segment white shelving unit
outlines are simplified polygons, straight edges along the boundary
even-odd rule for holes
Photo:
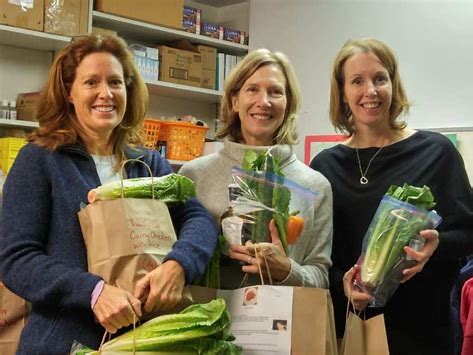
[[[182,31],[142,22],[118,16],[96,11],[93,11],[93,24],[96,26],[112,29],[118,32],[119,36],[141,42],[154,43],[160,43],[180,40],[184,39],[194,43],[207,45],[215,47],[219,50],[230,54],[239,55],[245,55],[248,51],[248,46],[194,34]]]
[[[18,92],[34,91],[39,89],[41,84],[46,78],[47,69],[53,57],[54,52],[63,48],[71,41],[70,37],[57,35],[21,28],[4,25],[0,25],[0,77],[4,73],[18,73],[18,77],[23,80],[12,89],[9,85],[0,86],[0,95],[12,100]],[[107,28],[115,31],[122,37],[129,41],[152,44],[165,44],[179,40],[187,40],[194,44],[202,44],[216,47],[219,52],[242,56],[249,51],[249,46],[227,41],[219,40],[209,37],[138,21],[114,15],[91,10],[89,17],[93,26]],[[216,105],[222,98],[224,92],[160,81],[150,81],[146,83],[150,94],[150,109],[151,117],[160,117],[159,115],[173,115],[192,114],[194,110],[199,117],[206,117],[213,122],[215,117]],[[189,0],[192,6],[199,7],[200,3],[207,7],[208,12],[221,11],[222,7],[248,0]],[[38,127],[38,122],[0,119],[0,128],[21,128],[27,130],[32,130]],[[233,16],[239,16],[238,11],[226,11]],[[170,161],[172,165],[181,165],[182,161]],[[31,83],[25,79],[25,74],[34,79]],[[240,18],[247,18],[243,11]],[[23,69],[28,66],[27,75]]]
[[[193,43],[207,45],[215,47],[220,51],[236,55],[245,55],[248,51],[248,46],[194,34],[183,31],[155,25],[101,12],[93,11],[93,25],[114,30],[121,36],[128,40],[146,43],[163,43],[181,40],[187,40]],[[159,81],[147,82],[149,93],[154,95],[178,98],[182,98],[187,100],[212,103],[218,103],[224,93],[219,91]]]
[[[18,120],[0,119],[0,127],[9,128],[16,128],[31,129],[31,130],[36,128],[40,126],[39,125],[38,122],[37,122]]]
[[[148,81],[146,83],[150,94],[153,95],[163,96],[203,102],[214,103],[218,103],[223,95],[223,92],[218,91],[209,89],[195,87],[184,85],[177,84],[161,81]]]
[[[30,30],[8,26],[0,25],[0,44],[4,45],[43,51],[55,51],[60,49],[67,45],[70,41],[70,37],[61,36]],[[146,83],[150,94],[154,95],[178,98],[194,101],[210,103],[218,103],[223,93],[219,91],[159,81],[151,81]],[[171,30],[175,32],[181,32],[183,31]],[[126,22],[131,20],[124,19]]]
[[[21,28],[4,25],[0,25],[0,44],[10,46],[31,49],[45,51],[55,51],[60,49],[67,45],[70,41],[70,37],[57,35]]]

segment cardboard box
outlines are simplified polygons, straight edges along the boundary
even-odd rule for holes
[[[196,47],[202,55],[202,65],[203,69],[213,70],[215,71],[216,70],[216,66],[217,50],[216,48],[204,45],[196,45]]]
[[[88,24],[89,4],[89,0],[62,1],[51,0],[45,0],[44,17],[44,32],[68,36],[74,36],[88,33]]]
[[[39,107],[40,92],[29,92],[27,93],[21,93],[17,95],[16,108],[17,106],[17,119],[19,120],[34,121],[38,121],[37,117],[38,105]]]
[[[246,37],[246,33],[244,31],[236,30],[224,27],[223,32],[223,40],[241,44],[245,44]]]
[[[202,76],[201,87],[204,88],[215,90],[216,82],[216,70],[212,70],[204,69],[202,71]]]
[[[22,5],[19,1],[13,2],[10,0],[0,0],[0,24],[2,24],[19,27],[40,31],[43,31],[43,24],[44,2],[43,0],[37,1],[26,2]]]
[[[182,30],[182,21],[184,0],[101,0],[95,0],[95,10],[116,15],[141,21]]]
[[[191,33],[200,34],[201,22],[201,10],[196,8],[185,6],[184,5],[183,13],[183,17],[182,24],[183,30]]]
[[[159,76],[160,80],[173,83],[200,87],[202,79],[202,56],[196,48],[186,41],[180,41],[168,46],[158,46],[159,52]]]
[[[223,26],[218,25],[209,23],[201,23],[201,35],[202,35],[210,37],[217,39],[223,39]]]
[[[211,89],[215,89],[216,83],[216,70],[217,52],[216,48],[204,45],[197,45],[196,47],[202,55],[202,68],[203,66],[201,87]]]

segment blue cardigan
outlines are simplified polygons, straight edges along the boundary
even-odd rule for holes
[[[92,157],[79,145],[65,146],[53,152],[30,143],[20,151],[10,171],[3,190],[3,207],[0,228],[0,277],[9,289],[32,303],[32,313],[22,334],[18,354],[68,354],[74,340],[93,348],[97,349],[105,329],[96,323],[90,304],[92,290],[101,278],[87,272],[86,252],[77,215],[81,202],[87,202],[87,192],[101,184]],[[178,261],[185,270],[186,283],[190,283],[203,272],[214,250],[216,242],[216,231],[212,218],[195,198],[169,209],[179,239],[164,260],[172,259]],[[155,151],[129,149],[126,154],[130,158],[139,158],[150,166],[154,176],[161,176],[171,172],[170,164]],[[150,175],[142,163],[130,163],[127,167],[127,176],[131,178]]]

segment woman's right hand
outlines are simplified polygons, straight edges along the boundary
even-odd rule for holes
[[[141,317],[141,301],[135,297],[130,293],[113,286],[105,284],[103,289],[94,306],[93,311],[97,320],[109,333],[114,334],[119,329],[134,323]]]
[[[354,289],[354,281],[357,274],[361,270],[359,265],[355,265],[346,272],[343,278],[343,284],[345,296],[348,298],[356,310],[361,311],[365,309],[368,305],[372,298],[372,296],[367,293],[363,291],[359,290],[359,288]]]
[[[271,238],[271,242],[263,242],[254,244],[249,240],[244,246],[240,245],[231,245],[229,255],[231,258],[248,264],[242,267],[242,272],[250,273],[258,275],[260,269],[265,277],[270,274],[272,279],[277,282],[283,281],[291,271],[291,261],[287,256],[281,243],[274,219],[270,219],[269,228]],[[266,260],[265,263],[262,259],[263,255]],[[266,268],[267,266],[269,269],[269,274]],[[256,252],[258,253],[258,257],[256,257]]]

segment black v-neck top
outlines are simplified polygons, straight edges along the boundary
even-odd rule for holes
[[[460,154],[449,140],[441,134],[427,131],[417,131],[406,139],[384,147],[372,161],[366,177],[370,181],[365,185],[360,184],[360,172],[355,149],[342,144],[324,150],[314,157],[310,166],[321,173],[331,182],[334,201],[334,230],[332,256],[333,266],[330,272],[330,286],[335,308],[337,329],[341,336],[344,327],[346,300],[343,294],[342,276],[355,263],[360,254],[363,236],[382,197],[391,184],[402,185],[406,183],[417,186],[429,185],[437,201],[435,209],[444,220],[437,229],[440,233],[440,245],[422,272],[400,287],[384,310],[387,327],[400,327],[427,334],[438,326],[443,326],[448,323],[449,293],[459,270],[459,258],[473,254],[473,194]],[[379,147],[359,149],[360,160],[363,171]],[[410,313],[416,316],[406,319]]]

